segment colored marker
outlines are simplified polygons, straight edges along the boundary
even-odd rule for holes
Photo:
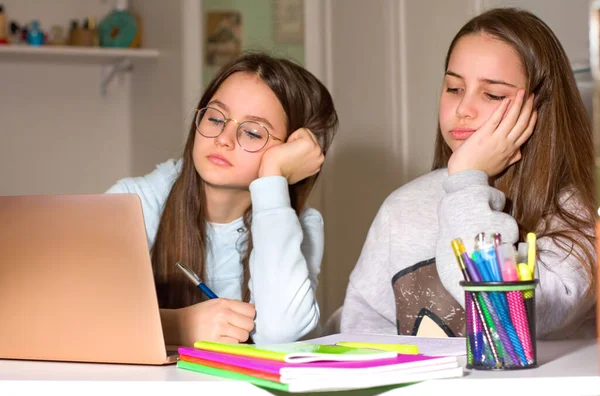
[[[505,258],[504,255],[504,250],[503,245],[501,241],[501,234],[497,233],[492,234],[494,248],[495,248],[497,266],[498,266],[500,282],[503,278],[503,271]]]
[[[527,259],[527,263],[532,276],[533,278],[535,275],[536,249],[536,234],[531,232],[527,234],[528,252]]]
[[[519,279],[517,270],[517,266],[515,262],[515,256],[516,256],[513,244],[502,244],[499,250],[502,251],[503,262],[501,270],[502,270],[502,280],[509,282],[518,281]]]
[[[458,250],[462,258],[468,274],[471,281],[476,282],[481,282],[482,280],[476,265],[472,259],[471,259],[466,251],[464,244],[460,238],[456,239],[458,246]]]
[[[518,258],[517,262],[520,263],[527,263],[528,253],[528,246],[527,242],[521,242],[519,243],[518,244]]]
[[[535,336],[535,319],[533,314],[535,309],[534,298],[533,300],[534,294],[533,290],[530,290],[522,292],[524,300],[527,317],[529,325],[530,335]],[[528,265],[524,263],[519,263],[517,266],[520,281],[529,281],[533,279],[529,269]]]
[[[460,250],[460,244],[463,243],[461,239],[458,238],[451,241],[451,246],[456,259],[459,265],[460,270],[463,274],[463,278],[469,282],[470,278],[469,273],[468,273],[462,256]]]

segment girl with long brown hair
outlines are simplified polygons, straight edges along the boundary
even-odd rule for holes
[[[165,338],[168,344],[189,345],[201,340],[237,343],[251,339],[256,343],[294,341],[312,331],[319,321],[316,288],[324,246],[323,219],[317,210],[307,207],[307,201],[339,123],[330,93],[312,74],[292,62],[259,53],[250,53],[239,58],[223,68],[208,86],[199,102],[182,158],[163,163],[147,176],[119,180],[108,193],[137,193],[142,203]],[[197,273],[219,298],[206,300],[175,266],[180,261]]]
[[[374,220],[358,263],[351,276],[342,316],[342,331],[369,331],[408,334],[462,335],[464,330],[464,294],[459,284],[462,277],[451,248],[451,239],[461,238],[472,252],[477,233],[500,233],[503,241],[513,244],[524,240],[529,231],[537,234],[537,273],[539,284],[536,290],[537,336],[541,338],[595,337],[595,284],[593,151],[591,125],[565,52],[549,26],[527,11],[506,8],[490,10],[472,19],[455,35],[446,57],[443,87],[439,103],[439,124],[432,172],[403,186],[388,197]]]

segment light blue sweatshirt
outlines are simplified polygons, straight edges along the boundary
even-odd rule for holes
[[[317,210],[310,208],[305,210],[299,218],[291,206],[287,180],[280,176],[258,178],[250,184],[253,215],[252,226],[253,248],[249,262],[250,273],[249,288],[256,310],[255,329],[251,335],[256,344],[297,341],[317,326],[320,314],[316,298],[317,280],[323,255],[324,243],[323,218]],[[241,217],[228,224],[207,224],[208,243],[205,282],[218,296],[233,299],[241,299],[241,282],[243,277],[240,253],[237,244],[245,228]],[[136,193],[141,199],[149,247],[153,246],[164,204],[176,179],[181,171],[182,160],[170,160],[157,166],[155,170],[146,176],[120,179],[107,193]]]

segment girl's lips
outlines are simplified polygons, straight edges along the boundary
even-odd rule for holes
[[[458,140],[465,140],[469,138],[472,134],[476,132],[476,130],[468,128],[456,128],[452,130],[451,131],[451,135],[453,139]]]
[[[232,166],[232,164],[222,156],[215,154],[213,154],[208,156],[207,155],[207,159],[214,164],[220,166]]]

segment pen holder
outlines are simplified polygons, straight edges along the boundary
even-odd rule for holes
[[[459,282],[465,292],[467,348],[467,368],[482,370],[508,370],[532,368],[537,367],[535,328],[535,289],[538,279],[529,281],[509,282]]]

